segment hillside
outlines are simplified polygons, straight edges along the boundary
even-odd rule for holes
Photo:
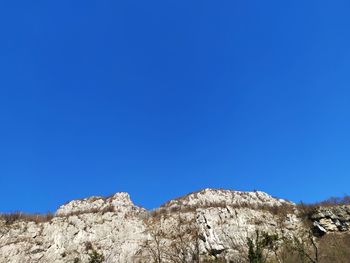
[[[117,193],[110,197],[91,197],[80,200],[74,200],[60,207],[53,216],[15,214],[1,215],[0,220],[0,263],[38,263],[44,262],[71,263],[126,262],[247,262],[260,253],[262,258],[255,262],[339,262],[348,262],[341,259],[346,257],[343,246],[350,244],[348,236],[350,217],[350,205],[301,206],[285,200],[275,198],[263,192],[245,192],[225,190],[206,189],[170,201],[151,212],[134,204],[127,193]],[[336,246],[338,253],[329,252],[330,245]]]

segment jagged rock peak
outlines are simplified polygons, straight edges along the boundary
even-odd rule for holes
[[[260,191],[256,191],[248,192],[208,188],[206,189],[191,193],[182,197],[172,200],[161,206],[167,208],[172,208],[180,206],[193,206],[202,207],[222,205],[233,206],[252,206],[258,208],[261,206],[278,206],[286,204],[293,205],[293,203],[282,199],[275,198],[264,192]]]
[[[64,205],[60,206],[56,212],[57,216],[67,215],[77,213],[87,213],[91,212],[104,211],[118,209],[124,207],[134,208],[136,207],[130,198],[129,194],[125,192],[119,192],[112,196],[108,197],[94,196],[82,199],[76,200],[71,201]]]

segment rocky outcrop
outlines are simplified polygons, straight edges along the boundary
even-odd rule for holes
[[[46,222],[42,220],[19,218],[15,220],[8,220],[4,217],[0,217],[0,263],[27,263],[55,262],[59,263],[74,262],[88,262],[90,254],[94,251],[103,254],[107,263],[122,262],[157,262],[154,257],[161,256],[165,262],[177,262],[173,258],[182,255],[182,262],[193,262],[193,258],[221,258],[227,261],[239,258],[246,248],[247,237],[254,235],[256,230],[277,234],[281,236],[293,236],[305,228],[298,216],[297,207],[292,203],[285,200],[274,198],[263,192],[246,192],[223,190],[206,189],[168,202],[159,208],[152,211],[134,205],[127,193],[118,193],[108,198],[100,197],[92,197],[80,200],[74,200],[60,207],[56,212],[54,217]],[[344,231],[348,230],[350,216],[349,207],[345,207],[321,209],[311,217],[314,224],[325,231]]]
[[[325,234],[328,232],[342,232],[350,230],[350,205],[340,205],[338,206],[328,206],[318,207],[315,211],[310,217],[313,222],[316,231],[320,234]]]
[[[56,216],[67,216],[77,214],[89,213],[98,212],[107,212],[120,211],[124,210],[124,212],[130,210],[138,210],[139,212],[146,211],[142,208],[138,207],[134,205],[130,198],[129,193],[121,192],[107,198],[98,196],[95,196],[79,200],[74,200],[58,208],[56,212]]]
[[[141,215],[145,210],[135,206],[129,202],[126,194],[117,194],[109,199],[95,198],[90,198],[77,201],[73,201],[59,208],[55,216],[51,221],[42,223],[19,221],[9,225],[4,222],[0,223],[0,263],[17,262],[29,263],[40,262],[87,262],[89,257],[88,255],[92,250],[101,251],[110,258],[108,262],[132,262],[133,253],[145,237],[145,228]],[[106,209],[109,205],[113,206],[114,210]]]
[[[264,206],[279,206],[287,204],[290,205],[294,205],[286,200],[274,198],[266,193],[259,191],[249,192],[222,190],[204,189],[204,190],[188,194],[188,195],[170,201],[163,205],[162,207],[173,209],[184,207],[205,207],[222,206],[224,207],[228,205],[232,207],[241,207],[260,208]]]

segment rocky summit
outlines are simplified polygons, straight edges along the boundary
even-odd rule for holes
[[[118,193],[109,197],[91,197],[80,200],[74,200],[58,208],[53,216],[45,215],[3,214],[0,218],[0,263],[18,263],[55,262],[60,263],[139,262],[249,262],[253,247],[259,245],[259,234],[269,242],[263,249],[271,250],[277,255],[282,240],[289,240],[299,245],[304,236],[317,244],[317,238],[333,233],[339,234],[348,232],[350,224],[350,206],[314,207],[306,211],[293,203],[282,199],[275,198],[263,192],[258,191],[250,192],[210,189],[205,189],[167,202],[159,208],[151,211],[134,205],[127,193]],[[271,255],[267,253],[265,257],[272,257]],[[288,262],[280,260],[278,262]]]

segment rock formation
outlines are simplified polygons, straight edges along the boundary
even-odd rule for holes
[[[340,206],[322,207],[318,208],[310,217],[313,223],[316,228],[321,234],[325,234],[328,232],[336,232],[340,231],[341,232],[348,231],[350,228],[350,205],[338,205]]]
[[[236,262],[246,250],[246,239],[258,231],[289,237],[295,236],[306,228],[301,219],[296,205],[285,200],[274,198],[264,192],[244,192],[224,190],[205,189],[168,202],[159,208],[151,211],[134,205],[127,193],[118,193],[108,198],[98,197],[92,197],[81,200],[74,200],[60,207],[52,218],[45,220],[40,220],[19,215],[13,220],[10,215],[0,217],[0,263],[45,263],[49,262],[66,263],[88,262],[93,252],[103,255],[104,261],[109,263],[120,262],[159,262],[156,258],[162,258],[162,262],[178,262],[175,257],[181,257],[182,262],[201,262],[212,259],[221,259],[225,262]],[[350,205],[333,208],[323,208],[316,211],[310,218],[313,224],[318,231],[323,233],[348,230],[350,219]]]

